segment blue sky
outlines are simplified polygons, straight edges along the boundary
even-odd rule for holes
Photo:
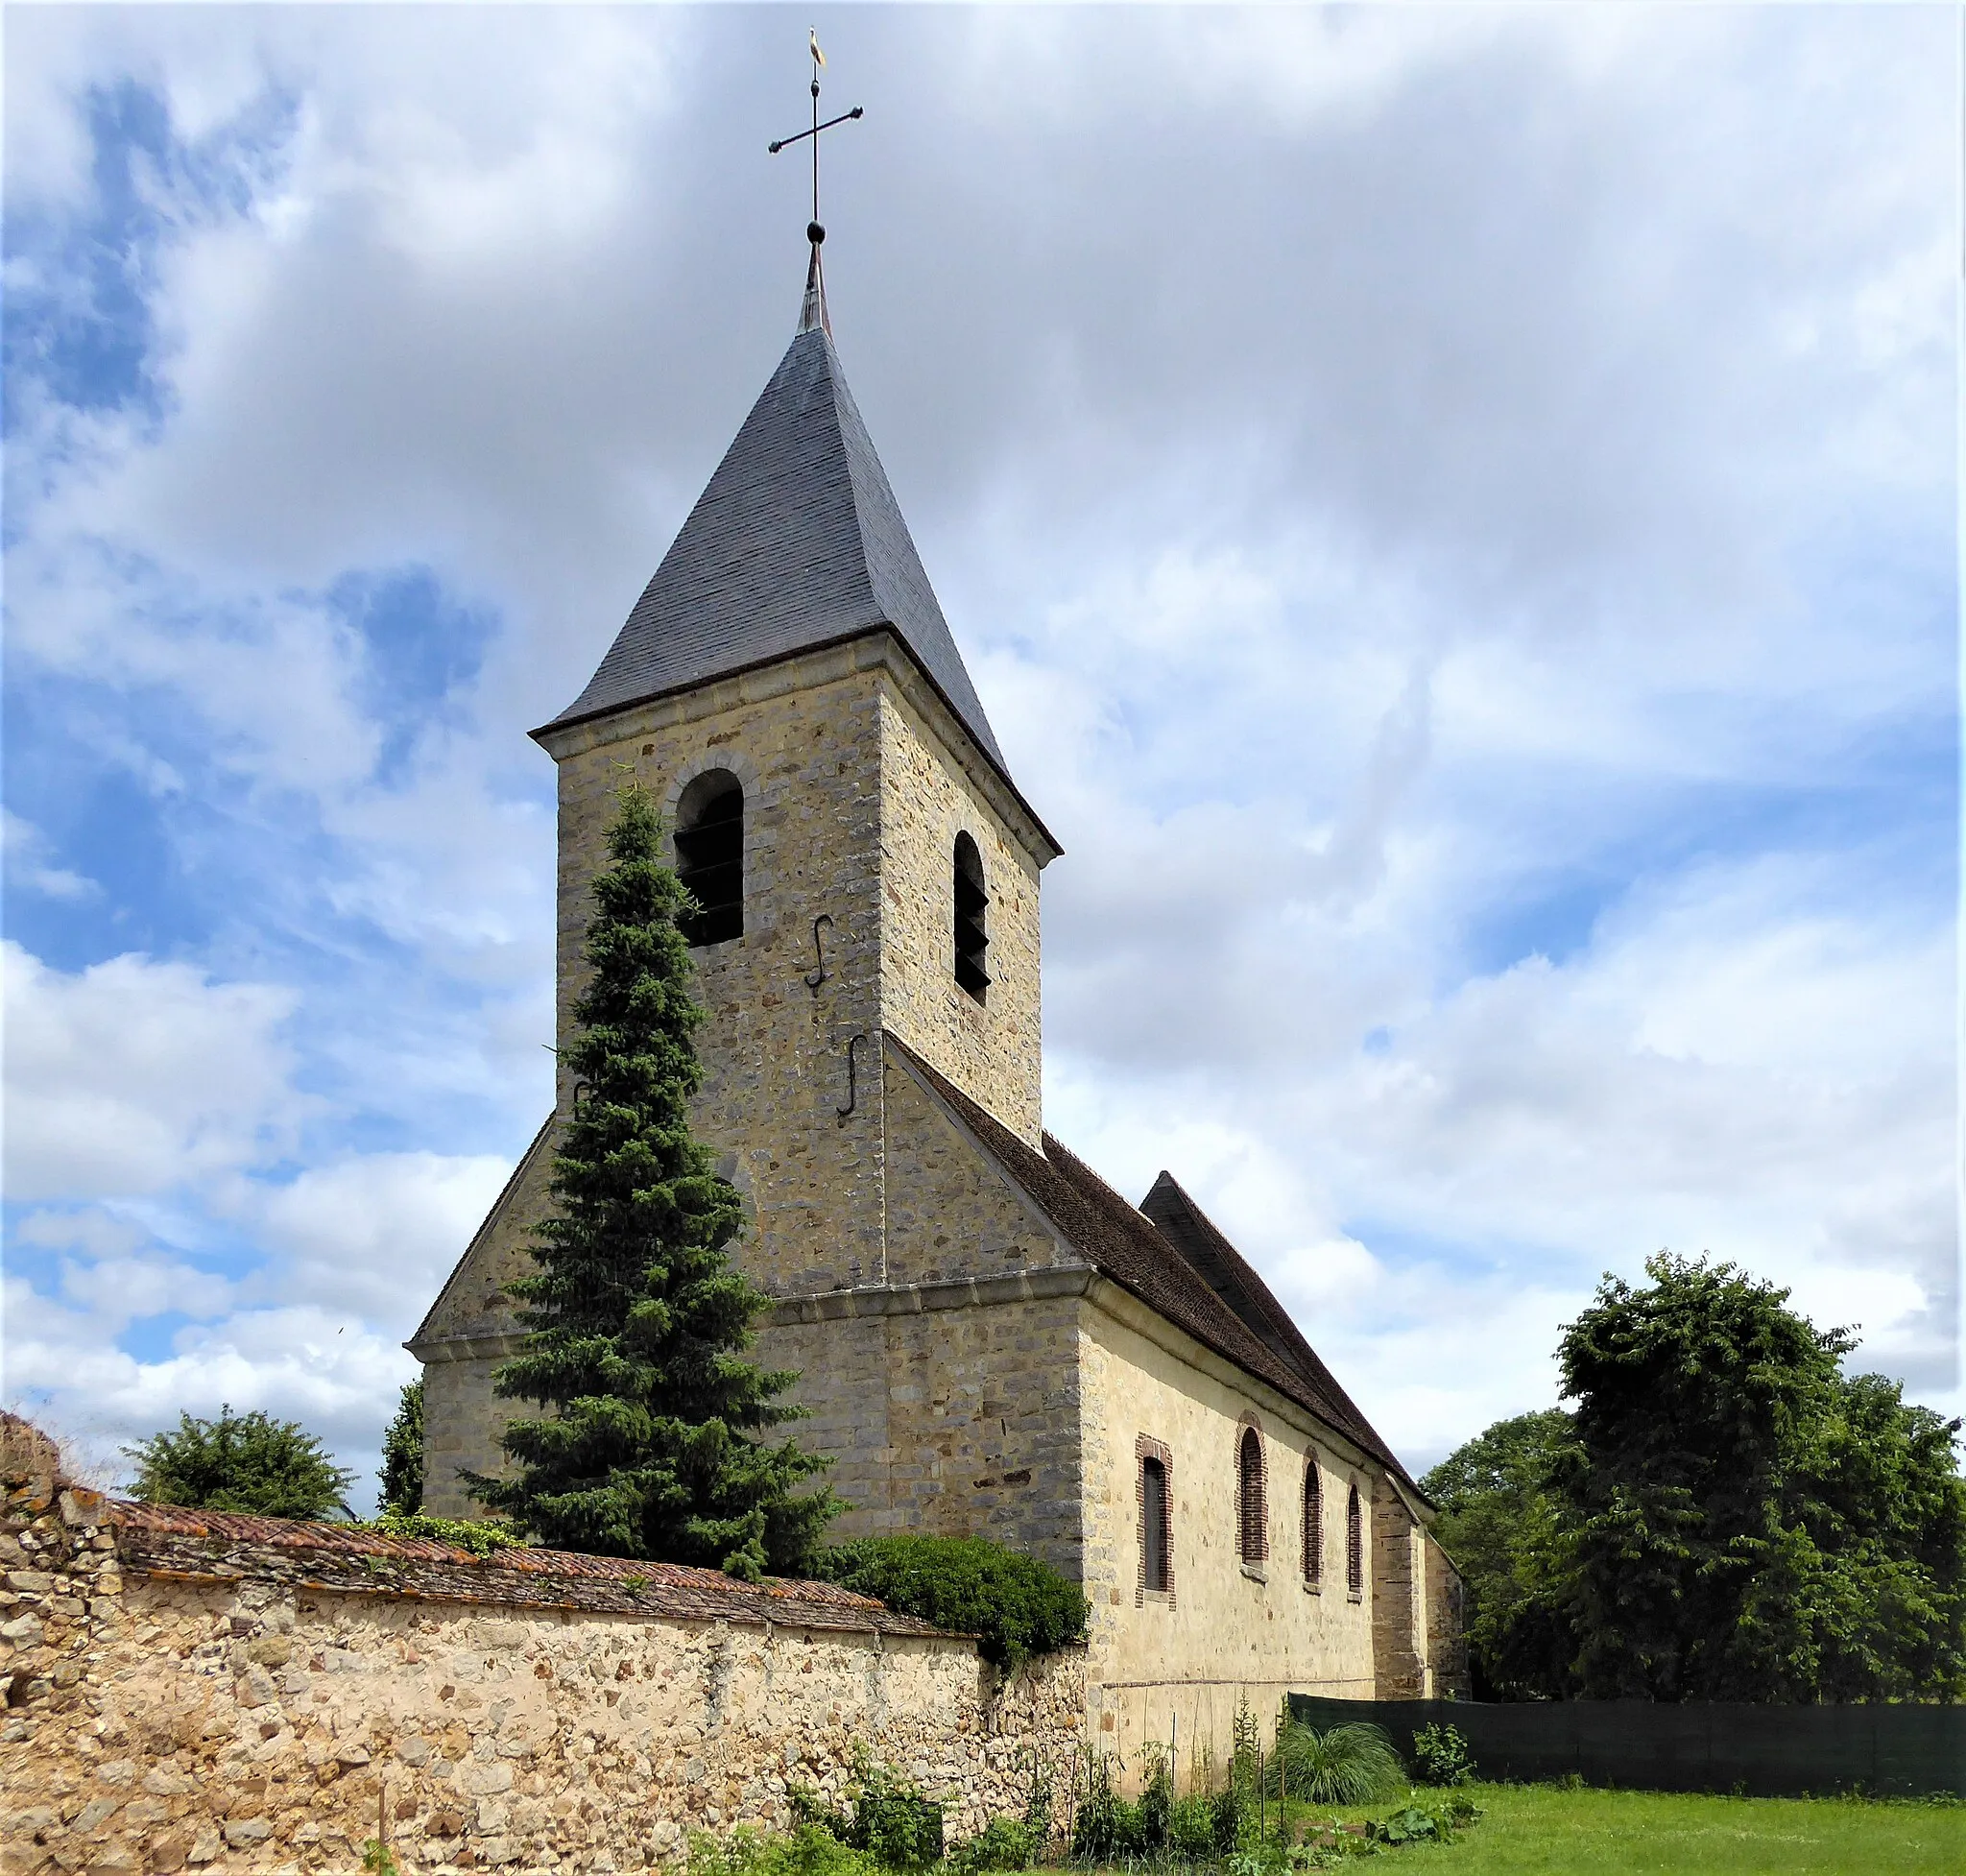
[[[1498,1415],[1549,1402],[1555,1333],[1598,1279],[1663,1246],[1732,1257],[1866,1336],[1859,1356],[1939,1406],[1959,1404],[1955,1179],[1957,21],[1937,10],[835,11],[819,18],[834,83],[870,111],[828,158],[828,276],[840,351],[1014,771],[1067,850],[1045,878],[1047,1123],[1134,1194],[1169,1166],[1265,1270],[1386,1434],[1419,1466]],[[798,180],[761,154],[803,108],[803,19],[775,10],[15,10],[7,31],[7,1392],[96,1453],[226,1400],[301,1417],[365,1473],[410,1359],[398,1349],[550,1099],[551,765],[523,735],[579,689],[790,335],[803,256]]]

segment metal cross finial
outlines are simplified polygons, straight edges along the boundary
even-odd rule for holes
[[[819,219],[819,139],[821,132],[863,116],[862,106],[821,123],[818,114],[821,84],[820,73],[826,62],[816,37],[816,30],[809,30],[811,122],[808,130],[768,144],[768,153],[776,155],[802,140],[811,140],[811,219],[806,232],[811,248],[804,311],[800,325],[802,332],[820,325],[828,328],[826,314],[820,249],[827,233]]]

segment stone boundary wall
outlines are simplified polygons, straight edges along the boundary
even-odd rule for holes
[[[734,1583],[715,1573],[531,1551],[478,1560],[461,1551],[312,1526],[128,1506],[48,1478],[11,1481],[0,1529],[0,1864],[11,1876],[117,1872],[359,1870],[366,1841],[384,1838],[403,1872],[486,1868],[616,1871],[681,1863],[690,1830],[787,1823],[795,1786],[842,1796],[859,1747],[902,1769],[947,1804],[952,1842],[1001,1812],[1022,1813],[1040,1768],[1063,1796],[1084,1727],[1084,1655],[1072,1650],[1003,1679],[971,1644],[827,1585]]]

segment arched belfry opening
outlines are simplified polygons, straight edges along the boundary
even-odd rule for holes
[[[698,776],[685,786],[678,802],[675,840],[679,879],[696,901],[698,909],[679,922],[688,944],[697,948],[738,938],[743,934],[743,850],[744,798],[741,783],[729,770],[717,769]]]
[[[984,1003],[991,979],[987,968],[988,934],[987,929],[988,894],[980,854],[972,837],[967,831],[958,833],[953,848],[954,973],[958,984],[979,1003]]]

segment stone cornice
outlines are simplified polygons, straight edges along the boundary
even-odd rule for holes
[[[1041,869],[1064,850],[1003,771],[978,746],[936,685],[891,628],[863,628],[833,642],[763,661],[707,682],[654,696],[574,722],[545,726],[530,734],[558,761],[613,743],[847,678],[860,671],[884,670],[916,712],[932,725],[949,756],[1028,850]]]
[[[773,1325],[915,1314],[972,1307],[993,1307],[1086,1293],[1098,1277],[1089,1265],[1031,1269],[985,1278],[956,1278],[904,1286],[869,1286],[776,1299],[765,1319]]]

